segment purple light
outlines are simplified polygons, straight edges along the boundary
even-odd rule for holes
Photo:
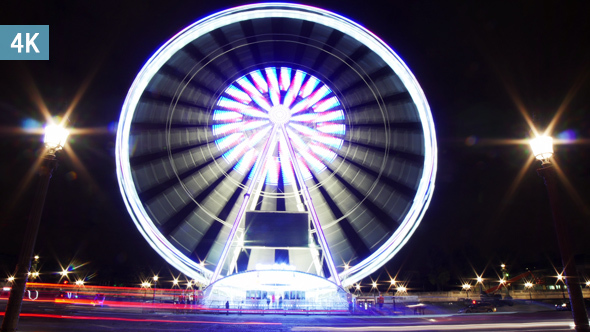
[[[314,112],[323,112],[330,109],[340,105],[340,103],[336,97],[335,96],[330,98],[317,103],[317,104],[313,106]]]
[[[282,67],[280,71],[280,83],[281,89],[282,91],[286,91],[289,89],[290,83],[291,72],[291,68],[283,67]]]
[[[260,71],[256,70],[250,74],[252,78],[253,79],[257,89],[262,93],[264,93],[268,92],[268,86],[267,82],[263,77]]]
[[[318,124],[317,129],[319,131],[323,133],[331,134],[344,135],[345,131],[345,125],[343,124],[323,123],[322,124]]]
[[[336,150],[341,147],[346,128],[343,111],[333,109],[340,106],[340,102],[333,92],[317,78],[302,71],[284,67],[268,67],[261,70],[255,70],[241,77],[227,88],[217,102],[213,117],[212,129],[217,147],[224,152],[223,157],[228,163],[235,163],[233,169],[241,174],[246,174],[255,162],[250,158],[261,158],[260,152],[273,124],[284,123],[295,150],[302,174],[306,180],[312,177],[312,171],[318,173],[327,169],[323,162],[330,162],[336,158]],[[290,165],[289,153],[283,150],[287,143],[281,141],[280,135],[275,139],[282,143],[272,145],[275,152],[270,155],[279,156],[279,160],[268,160],[264,171],[267,185],[277,185],[280,171],[283,175],[283,183],[292,184],[295,180],[294,170]]]
[[[274,106],[280,105],[280,90],[278,84],[278,79],[276,73],[276,68],[269,67],[271,68],[265,68],[266,75],[268,80],[269,88],[269,93],[272,104]]]
[[[290,87],[288,90],[284,100],[283,104],[288,107],[291,107],[291,105],[298,95],[302,85],[305,75],[305,73],[299,70],[297,70],[294,76]]]
[[[227,89],[226,89],[225,93],[234,98],[242,103],[247,104],[251,102],[252,100],[248,94],[243,91],[238,89],[234,86],[231,86]]]
[[[215,110],[213,114],[213,120],[215,121],[228,122],[241,121],[242,117],[243,117],[241,113],[231,111]]]
[[[327,112],[320,114],[319,115],[314,122],[318,122],[339,121],[343,121],[344,119],[344,114],[342,110],[336,110],[338,111],[333,111]]]

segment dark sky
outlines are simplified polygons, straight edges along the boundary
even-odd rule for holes
[[[590,131],[590,41],[589,2],[580,1],[456,2],[446,1],[319,1],[306,3],[350,17],[379,36],[401,56],[415,75],[429,101],[436,127],[439,153],[436,187],[431,204],[418,230],[401,252],[386,267],[390,273],[415,271],[413,280],[421,280],[434,270],[447,269],[454,279],[471,276],[471,264],[479,273],[489,264],[486,274],[493,275],[492,268],[503,262],[516,272],[523,269],[560,264],[547,195],[533,165],[527,165],[529,146],[498,144],[503,139],[524,139],[531,132],[519,108],[527,112],[541,128],[547,125],[560,107],[564,110],[555,126],[554,135],[578,139],[577,144],[558,145],[556,159],[572,187],[563,193],[564,211],[571,228],[575,249],[582,264],[590,254],[590,181],[588,140]],[[34,188],[24,180],[41,147],[39,137],[16,132],[28,120],[43,121],[34,93],[38,93],[49,110],[58,115],[75,103],[69,124],[74,128],[95,128],[95,135],[73,136],[69,143],[79,162],[63,153],[51,183],[36,248],[48,272],[73,260],[87,274],[96,273],[96,280],[128,277],[152,270],[166,274],[169,269],[138,233],[123,204],[115,175],[114,131],[126,93],[139,70],[158,47],[183,28],[206,15],[246,2],[222,1],[217,2],[168,0],[135,2],[95,1],[21,1],[2,5],[0,24],[41,24],[50,26],[50,61],[0,61],[0,108],[3,155],[0,162],[1,197],[0,240],[0,277],[13,271]],[[516,186],[514,181],[524,166],[523,177]]]

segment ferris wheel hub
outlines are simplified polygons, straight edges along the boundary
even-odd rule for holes
[[[269,119],[272,123],[277,124],[286,124],[290,121],[291,115],[291,110],[287,107],[284,105],[276,105],[271,108],[269,112]]]

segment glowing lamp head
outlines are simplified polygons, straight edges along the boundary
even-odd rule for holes
[[[62,149],[65,145],[67,138],[69,134],[69,131],[61,126],[54,124],[50,124],[45,127],[44,132],[45,130],[44,142],[47,148],[54,151],[58,151]]]
[[[469,290],[471,287],[471,285],[469,284],[463,284],[462,286],[463,290]]]
[[[530,282],[526,282],[525,284],[525,288],[529,289],[533,287],[533,284]]]
[[[543,135],[530,140],[530,144],[534,155],[537,159],[542,161],[543,163],[547,163],[549,158],[553,155],[553,137]]]

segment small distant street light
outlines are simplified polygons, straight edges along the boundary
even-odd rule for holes
[[[23,298],[28,278],[28,273],[31,269],[31,261],[39,227],[49,183],[53,172],[57,165],[56,153],[64,147],[69,134],[68,130],[58,125],[51,124],[46,126],[44,140],[45,148],[42,161],[39,170],[39,180],[26,229],[25,234],[14,275],[15,277],[11,290],[7,305],[5,314],[0,331],[5,332],[9,332],[16,331],[18,323]],[[38,260],[38,256],[35,256],[35,260]]]
[[[467,292],[466,293],[467,299],[469,299],[469,292],[471,288],[471,285],[466,283],[462,285],[462,289]]]
[[[79,279],[75,281],[76,286],[80,286],[78,287],[84,286],[84,280],[80,279]]]
[[[407,293],[407,288],[404,286],[398,286],[397,288],[397,292],[401,293],[404,294],[402,293]]]
[[[395,287],[397,280],[396,282],[395,278],[391,278],[390,280],[390,284],[387,290],[388,293],[389,291],[392,287]]]
[[[565,281],[567,286],[576,331],[590,331],[590,327],[580,284],[577,282],[578,274],[573,254],[572,243],[567,234],[569,226],[563,217],[561,211],[554,168],[550,160],[553,154],[553,139],[549,136],[539,136],[529,141],[534,155],[542,163],[541,167],[537,169],[537,174],[544,179],[545,184],[549,198],[550,205],[563,266],[564,266]]]
[[[357,283],[355,287],[355,292],[357,292],[361,293],[361,287],[359,283]]]
[[[586,281],[586,286],[589,287],[590,287],[590,280]]]
[[[478,275],[476,279],[477,280],[477,284],[479,284],[480,292],[481,293],[483,293],[483,279],[482,277]]]

